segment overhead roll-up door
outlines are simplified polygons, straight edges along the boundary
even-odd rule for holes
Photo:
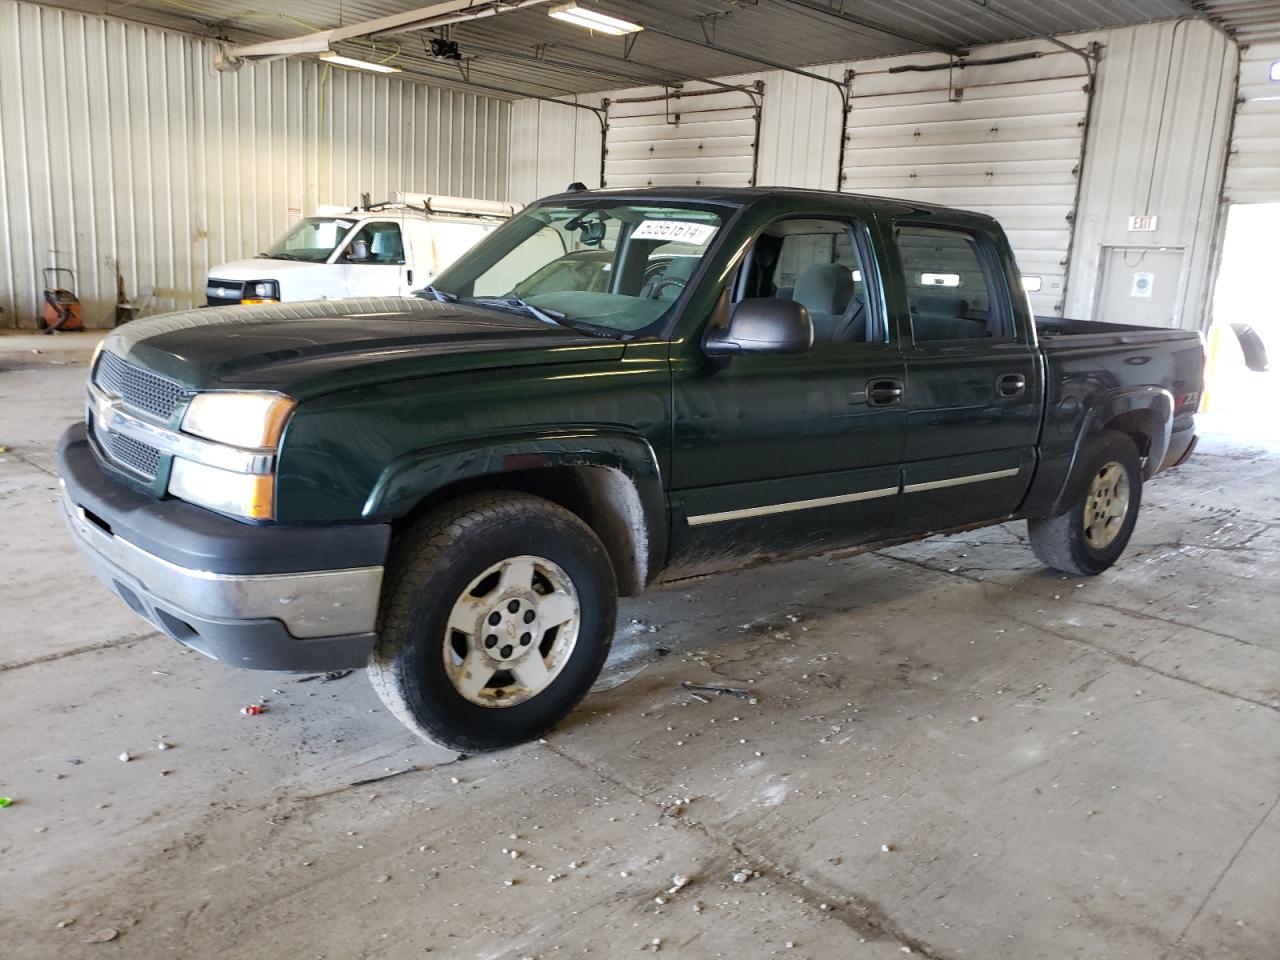
[[[679,90],[647,89],[628,97],[606,101],[607,123],[604,137],[603,186],[614,188],[685,185],[744,187],[755,185],[763,83],[731,89],[691,82]]]
[[[1239,88],[1224,193],[1229,203],[1257,203],[1280,202],[1280,111],[1280,67],[1276,81],[1271,79],[1273,64],[1280,63],[1280,40],[1247,46],[1241,54]]]
[[[1008,233],[1037,314],[1061,315],[1091,92],[1090,72],[1084,57],[1037,41],[1010,47],[1010,55],[984,62],[977,58],[962,68],[941,56],[907,57],[878,62],[866,72],[853,71],[841,166],[841,188],[845,191],[901,198],[977,210],[996,217]]]

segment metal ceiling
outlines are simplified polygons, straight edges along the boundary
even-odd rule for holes
[[[1280,40],[1280,0],[1197,0],[1195,6],[1205,14],[1207,18],[1243,44],[1250,44]]]
[[[1197,7],[1280,8],[1280,0],[1010,0],[610,0],[593,3],[608,13],[645,24],[646,29],[631,40],[594,34],[548,17],[546,7],[535,7],[449,28],[464,57],[463,62],[434,60],[427,49],[435,30],[343,45],[342,52],[367,59],[385,60],[411,75],[448,85],[512,95],[559,96],[757,71],[768,62],[796,67],[929,50],[959,52],[972,45],[1204,14]],[[422,0],[268,0],[112,0],[44,0],[48,4],[243,42],[290,37],[420,7]]]

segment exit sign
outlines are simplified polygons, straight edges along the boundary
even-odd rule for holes
[[[1129,217],[1128,224],[1128,230],[1132,232],[1152,232],[1157,229],[1158,217],[1155,215],[1135,215]]]

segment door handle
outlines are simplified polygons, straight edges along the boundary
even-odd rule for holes
[[[866,393],[866,401],[869,406],[878,407],[893,405],[899,403],[904,394],[904,388],[901,381],[893,378],[882,378],[868,381]]]
[[[1026,377],[1021,374],[1006,374],[997,378],[997,389],[1000,396],[1004,398],[1014,398],[1022,395],[1026,387]]]

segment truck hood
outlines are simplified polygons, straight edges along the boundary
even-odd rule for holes
[[[470,370],[621,358],[625,345],[498,310],[412,298],[368,298],[358,299],[196,309],[133,322],[112,332],[103,348],[192,390],[221,389],[266,389],[282,391],[298,399],[373,383]]]
[[[334,265],[319,262],[288,260],[281,260],[265,257],[232,261],[217,265],[209,270],[207,275],[210,280],[217,279],[242,281],[275,279],[282,275],[301,271],[330,268]]]

